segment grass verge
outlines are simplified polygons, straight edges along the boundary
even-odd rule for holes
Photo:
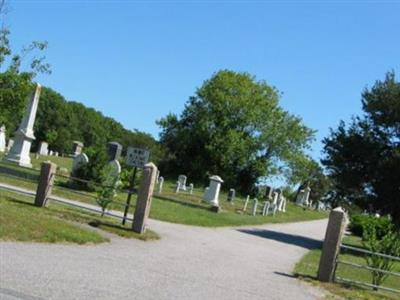
[[[400,299],[399,295],[387,292],[380,291],[376,292],[370,289],[338,283],[322,283],[316,280],[321,253],[320,249],[309,251],[296,266],[294,272],[296,276],[311,283],[322,287],[333,294],[349,300],[357,299],[364,300],[391,300]],[[347,266],[339,265],[336,274],[340,277],[370,283],[371,281],[370,271],[353,268]],[[340,259],[348,262],[365,265],[365,259],[360,256],[349,254],[341,254]],[[383,285],[384,286],[399,289],[400,285],[400,281],[399,277],[389,276]],[[344,238],[344,243],[357,247],[362,247],[359,238],[352,236]],[[400,263],[396,263],[394,272],[400,272]]]
[[[48,208],[39,208],[32,205],[33,199],[29,197],[14,194],[8,192],[0,191],[0,239],[10,241],[25,241],[53,243],[73,243],[82,244],[91,243],[95,244],[110,241],[98,232],[83,228],[78,225],[90,225],[104,231],[127,238],[136,238],[142,240],[154,240],[159,239],[159,235],[148,229],[145,234],[140,235],[121,225],[115,219],[104,217],[91,213],[84,212],[80,210],[53,203]]]

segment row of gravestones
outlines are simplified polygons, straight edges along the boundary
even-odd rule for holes
[[[275,190],[270,187],[267,187],[264,202],[262,206],[261,214],[264,216],[271,215],[275,216],[277,212],[281,212],[285,213],[286,211],[287,200],[284,196],[281,189],[277,189]],[[260,203],[256,197],[253,201],[252,216],[256,216],[259,209]],[[247,196],[243,208],[243,212],[246,212],[250,201],[250,196]]]
[[[286,205],[287,201],[280,189],[274,190],[268,186],[267,190],[266,199],[262,208],[262,215],[266,216],[271,213],[271,214],[275,215],[277,211],[282,212],[286,212]],[[212,207],[217,211],[219,211],[219,196],[221,185],[223,181],[219,176],[213,175],[215,176],[210,177],[210,182],[209,187],[206,188],[204,193],[203,200],[211,204]],[[175,193],[179,193],[180,191],[184,191],[189,192],[189,195],[193,193],[194,184],[190,184],[188,188],[186,185],[187,181],[187,176],[183,175],[179,175],[175,190]],[[163,189],[164,179],[162,176],[158,176],[157,182],[158,184],[158,193],[161,194]],[[233,203],[236,197],[236,193],[235,189],[230,189],[228,193],[228,201]],[[257,199],[253,199],[253,215],[257,215],[259,203]],[[243,209],[243,213],[246,211],[250,200],[250,196],[247,196]]]

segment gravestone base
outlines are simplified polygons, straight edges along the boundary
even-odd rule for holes
[[[210,210],[213,212],[218,213],[220,213],[222,211],[221,207],[217,206],[211,206]]]
[[[5,159],[8,163],[9,162],[25,167],[32,168],[31,160],[30,155],[31,144],[33,139],[30,137],[23,135],[25,134],[20,134],[15,137],[14,143],[10,151],[7,155]]]

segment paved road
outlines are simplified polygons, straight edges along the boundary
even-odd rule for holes
[[[111,243],[86,246],[13,243],[0,243],[0,299],[134,299],[304,299],[318,299],[324,297],[322,292],[289,276],[294,266],[307,250],[318,246],[325,230],[326,220],[300,223],[236,228],[227,228],[213,229],[172,224],[151,220],[150,227],[162,235],[161,241],[150,242],[113,238]]]

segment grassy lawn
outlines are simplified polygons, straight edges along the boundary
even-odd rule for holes
[[[288,203],[286,213],[277,213],[276,216],[261,216],[262,206],[261,200],[259,203],[257,216],[252,217],[253,200],[249,201],[247,210],[243,211],[245,199],[238,196],[233,204],[227,201],[227,193],[222,191],[220,195],[220,205],[222,208],[222,212],[217,214],[209,210],[210,206],[202,201],[204,191],[203,187],[196,187],[192,195],[186,192],[175,193],[175,182],[165,180],[163,191],[161,195],[156,194],[154,195],[150,217],[159,220],[182,224],[211,227],[228,226],[253,225],[268,223],[275,223],[292,222],[321,219],[327,217],[327,213],[309,210],[306,210],[291,203]],[[34,176],[38,177],[38,171],[0,163],[0,182],[6,183],[34,190],[36,190],[37,184]],[[73,189],[65,187],[66,179],[61,177],[56,177],[55,185],[52,194],[70,199],[92,204],[96,204],[96,193]],[[123,211],[127,196],[126,193],[120,192],[109,207],[111,209]],[[133,213],[137,197],[133,194],[131,205],[129,212]],[[69,161],[72,159],[57,157],[49,157],[52,159],[65,160]],[[34,164],[39,162],[32,158]],[[64,161],[64,166],[68,163]],[[28,178],[26,174],[30,174]]]
[[[109,240],[98,233],[98,232],[81,228],[78,224],[86,224],[117,235],[128,238],[135,238],[143,240],[154,240],[160,237],[154,232],[148,229],[144,235],[140,235],[130,230],[128,223],[125,228],[117,221],[113,219],[105,217],[101,218],[98,214],[87,213],[80,210],[56,204],[52,204],[47,208],[38,208],[32,205],[33,201],[31,197],[22,196],[7,192],[0,191],[0,239],[11,241],[26,241],[56,243],[62,242],[82,244],[91,243],[101,243]]]
[[[400,295],[387,292],[376,292],[366,288],[358,287],[351,287],[345,284],[333,284],[319,283],[316,279],[321,252],[321,250],[312,250],[302,258],[302,260],[295,266],[295,274],[304,279],[314,284],[319,285],[331,292],[331,293],[342,297],[345,299],[361,299],[370,300],[387,299],[389,300],[400,299]],[[358,281],[362,281],[367,283],[371,283],[371,276],[369,271],[350,267],[349,266],[339,265],[336,274],[340,277]],[[339,260],[354,263],[362,265],[366,265],[364,257],[351,254],[342,253],[339,257]],[[400,289],[400,277],[389,276],[383,284],[386,287]],[[344,238],[344,243],[350,245],[362,248],[361,243],[359,238],[351,236]],[[396,263],[394,272],[400,272],[400,263]]]

